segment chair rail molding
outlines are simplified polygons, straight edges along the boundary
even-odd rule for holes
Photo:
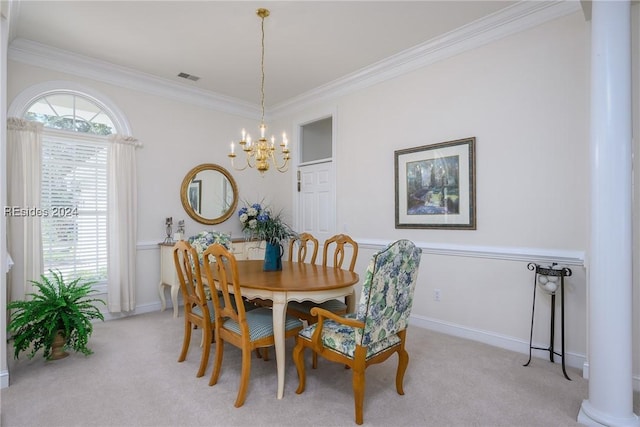
[[[585,252],[581,251],[543,248],[509,247],[485,246],[478,246],[458,244],[432,243],[420,242],[416,241],[415,244],[422,250],[423,254],[432,254],[449,256],[483,258],[503,260],[545,263],[550,263],[555,262],[562,265],[585,266]],[[390,242],[386,240],[374,239],[365,239],[355,238],[361,248],[368,248],[376,250],[383,248]]]

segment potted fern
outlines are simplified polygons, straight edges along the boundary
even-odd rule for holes
[[[28,294],[32,299],[9,302],[7,308],[12,310],[8,330],[13,334],[14,344],[14,356],[16,360],[21,352],[26,351],[30,360],[40,349],[44,349],[43,357],[48,360],[56,360],[67,356],[66,348],[88,355],[93,352],[87,347],[88,340],[93,330],[92,319],[99,319],[104,321],[104,317],[95,304],[99,303],[106,304],[103,300],[90,297],[92,293],[98,292],[90,287],[96,282],[86,281],[78,278],[66,283],[61,273],[50,270],[51,278],[41,275],[41,281],[31,281],[39,292]]]

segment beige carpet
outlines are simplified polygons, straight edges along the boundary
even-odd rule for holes
[[[244,407],[234,408],[240,373],[240,352],[233,346],[226,346],[221,376],[217,385],[209,388],[208,381],[212,368],[213,352],[205,377],[195,378],[200,355],[200,332],[194,332],[189,354],[185,362],[177,363],[183,332],[183,318],[173,319],[171,310],[129,317],[97,324],[89,343],[95,354],[87,357],[75,353],[61,361],[45,362],[42,358],[29,360],[24,355],[17,361],[10,355],[10,387],[1,391],[1,426],[348,426],[355,425],[350,371],[339,365],[321,359],[317,370],[310,369],[310,354],[307,354],[307,390],[301,395],[295,394],[297,375],[291,359],[292,339],[287,346],[285,398],[277,401],[275,360],[265,361],[253,357],[249,390]],[[408,335],[409,366],[405,378],[405,396],[396,394],[394,382],[397,359],[395,355],[385,363],[368,368],[363,424],[373,426],[575,426],[580,404],[587,396],[587,382],[576,369],[568,369],[572,382],[563,377],[560,365],[536,358],[527,368],[522,366],[528,356],[411,326]]]

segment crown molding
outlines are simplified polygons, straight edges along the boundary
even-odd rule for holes
[[[578,0],[544,1],[522,1],[436,38],[399,53],[267,109],[266,114],[269,119],[281,117],[319,102],[331,100],[399,76],[499,39],[575,12],[582,9]],[[24,39],[16,39],[11,42],[8,53],[9,59],[31,65],[50,69],[184,102],[203,107],[253,119],[260,118],[260,106],[234,98],[177,83],[169,80]]]
[[[580,2],[574,0],[562,0],[558,1],[522,1],[511,6],[399,53],[326,84],[276,105],[269,109],[270,118],[283,116],[322,101],[328,101],[385,81],[505,37],[581,10]]]
[[[260,118],[260,106],[234,98],[214,93],[174,82],[170,80],[78,54],[25,39],[18,38],[12,41],[8,53],[9,59],[28,64],[95,80],[199,106],[249,118]]]

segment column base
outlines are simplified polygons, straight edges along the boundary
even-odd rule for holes
[[[632,413],[629,417],[615,417],[604,413],[594,408],[588,400],[583,400],[577,419],[577,422],[583,425],[593,427],[622,426],[640,426],[640,419],[637,415]]]

